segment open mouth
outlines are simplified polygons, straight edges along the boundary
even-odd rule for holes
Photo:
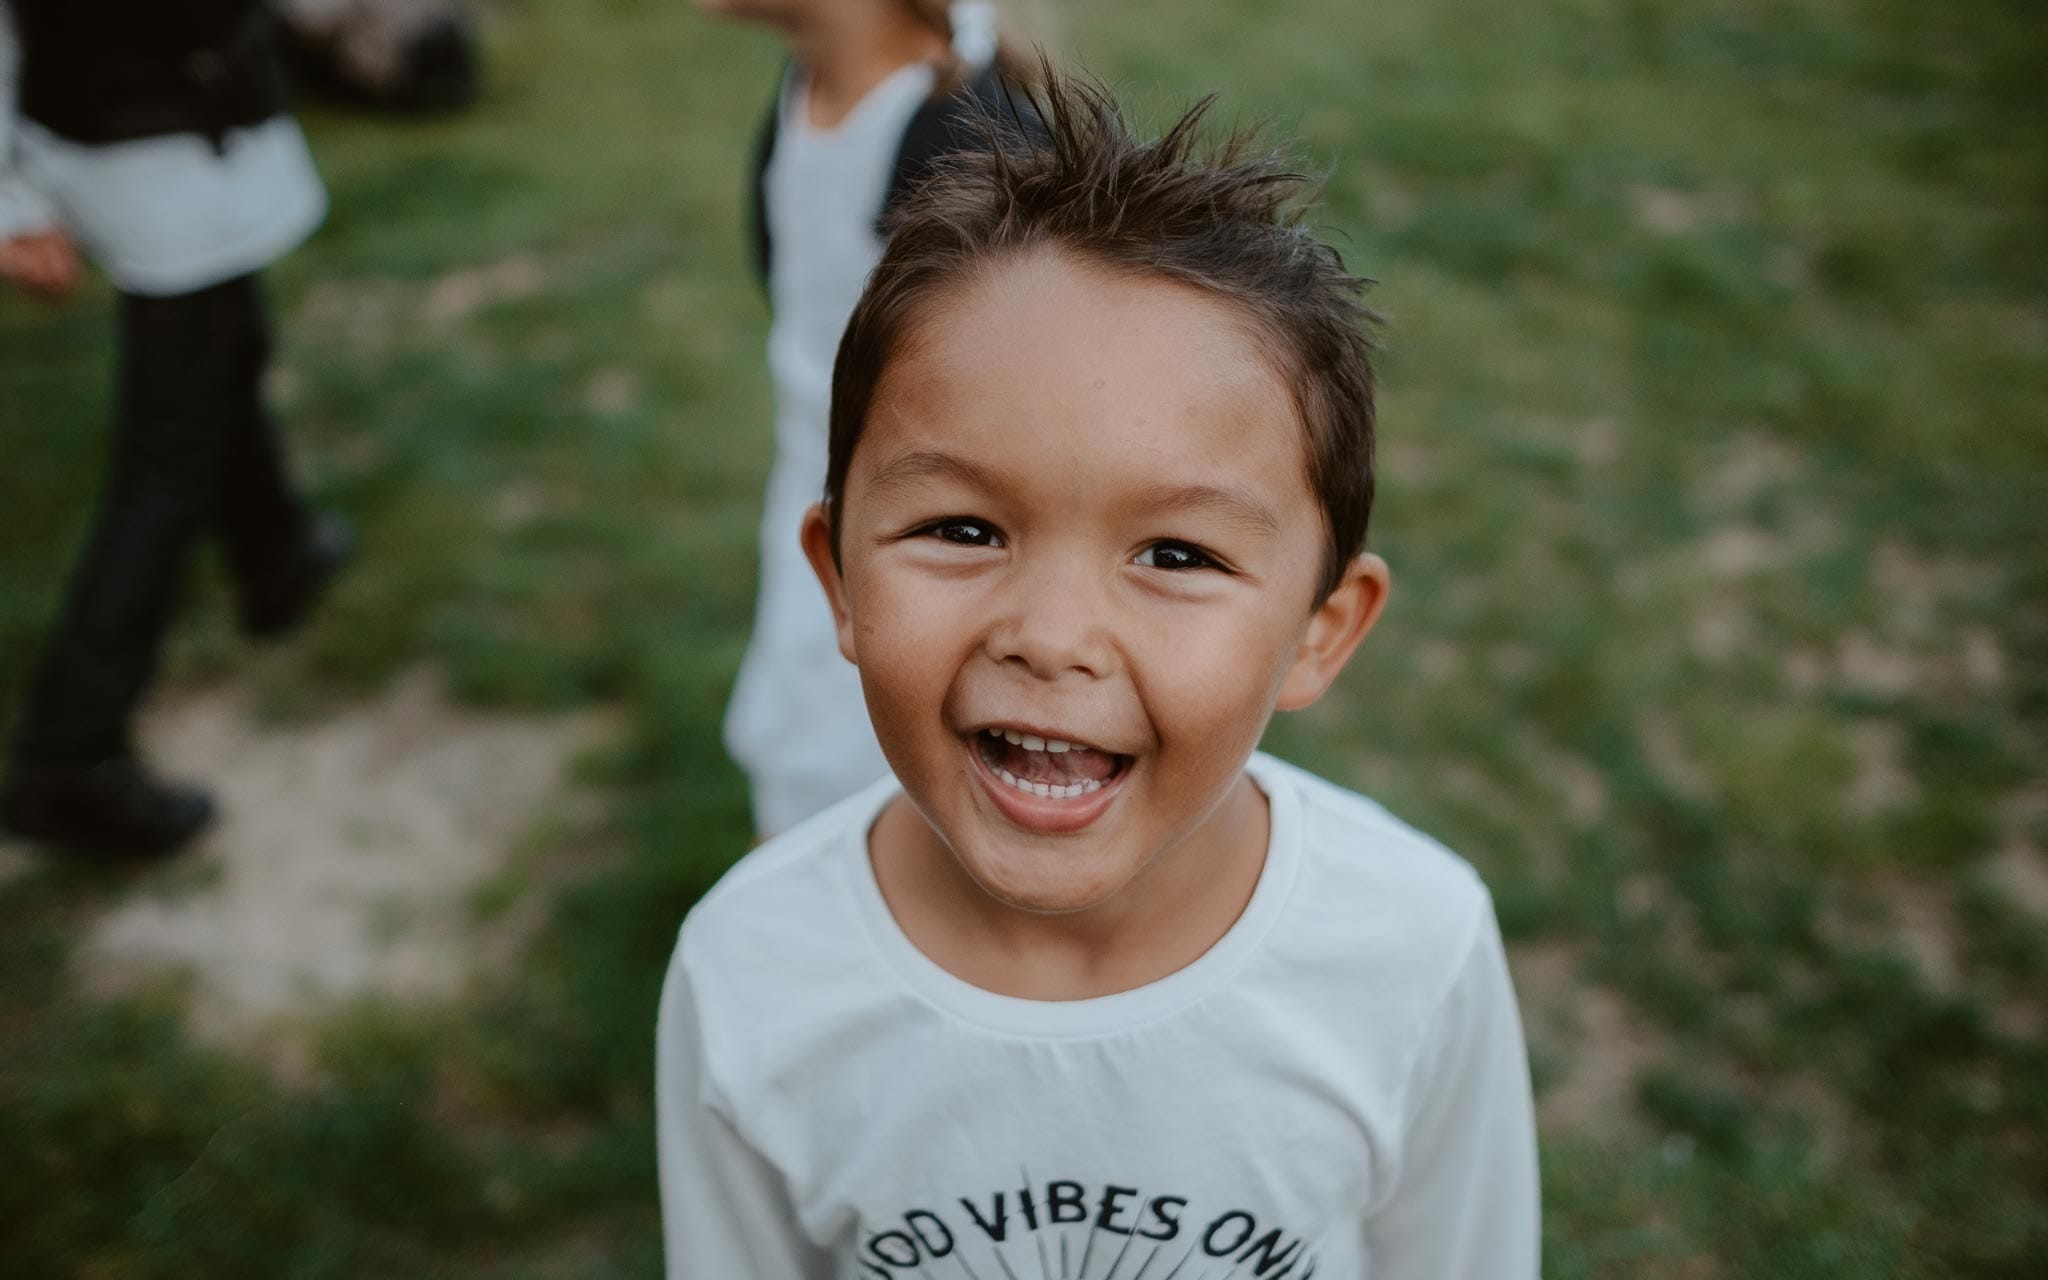
[[[974,747],[993,778],[1021,795],[1054,800],[1076,800],[1094,794],[1115,783],[1131,765],[1131,757],[1106,751],[1083,743],[1037,736],[1013,728],[991,727],[974,734]]]

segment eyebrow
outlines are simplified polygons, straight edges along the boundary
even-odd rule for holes
[[[1252,494],[1240,487],[1197,484],[1161,484],[1145,488],[1133,496],[1131,507],[1142,512],[1191,511],[1208,513],[1257,533],[1277,534],[1281,522],[1272,510]],[[880,465],[868,482],[869,491],[884,491],[934,478],[951,479],[986,492],[998,488],[991,472],[975,462],[941,450],[914,450],[899,455]]]
[[[867,483],[871,492],[912,485],[924,479],[947,478],[986,491],[996,488],[991,473],[979,465],[957,455],[938,450],[914,450],[899,455],[880,465]]]
[[[1236,486],[1184,485],[1160,485],[1147,488],[1136,495],[1135,506],[1141,511],[1202,511],[1257,533],[1274,534],[1280,530],[1280,521],[1269,507],[1247,491]]]

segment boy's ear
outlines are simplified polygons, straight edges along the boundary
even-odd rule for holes
[[[1314,611],[1292,666],[1283,679],[1277,705],[1279,710],[1296,710],[1314,703],[1327,690],[1382,613],[1390,588],[1390,574],[1384,561],[1374,553],[1362,553],[1351,562],[1338,586]]]
[[[824,504],[812,504],[805,514],[800,533],[802,548],[823,588],[833,616],[838,645],[843,656],[850,662],[857,662],[843,577],[833,554],[830,522]]]

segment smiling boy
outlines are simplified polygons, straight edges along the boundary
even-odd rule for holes
[[[906,205],[846,332],[835,371],[827,494],[802,533],[895,776],[749,854],[689,915],[668,976],[658,1034],[659,1149],[671,1277],[1263,1277],[1501,1278],[1536,1274],[1539,1209],[1527,1064],[1497,928],[1486,892],[1467,866],[1369,801],[1254,752],[1272,712],[1309,705],[1331,684],[1386,602],[1387,568],[1363,547],[1372,493],[1372,386],[1355,280],[1287,211],[1300,180],[1241,144],[1207,155],[1193,142],[1199,109],[1159,140],[1137,140],[1102,91],[1049,76],[1046,139],[960,160]]]

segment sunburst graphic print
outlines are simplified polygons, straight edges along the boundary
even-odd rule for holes
[[[961,1196],[949,1204],[913,1207],[866,1231],[854,1257],[860,1275],[878,1280],[1268,1280],[1310,1280],[1318,1263],[1310,1240],[1239,1207],[1205,1212],[1188,1196],[1111,1183],[1091,1184],[1069,1179],[1035,1180],[1022,1168],[1018,1186]]]

